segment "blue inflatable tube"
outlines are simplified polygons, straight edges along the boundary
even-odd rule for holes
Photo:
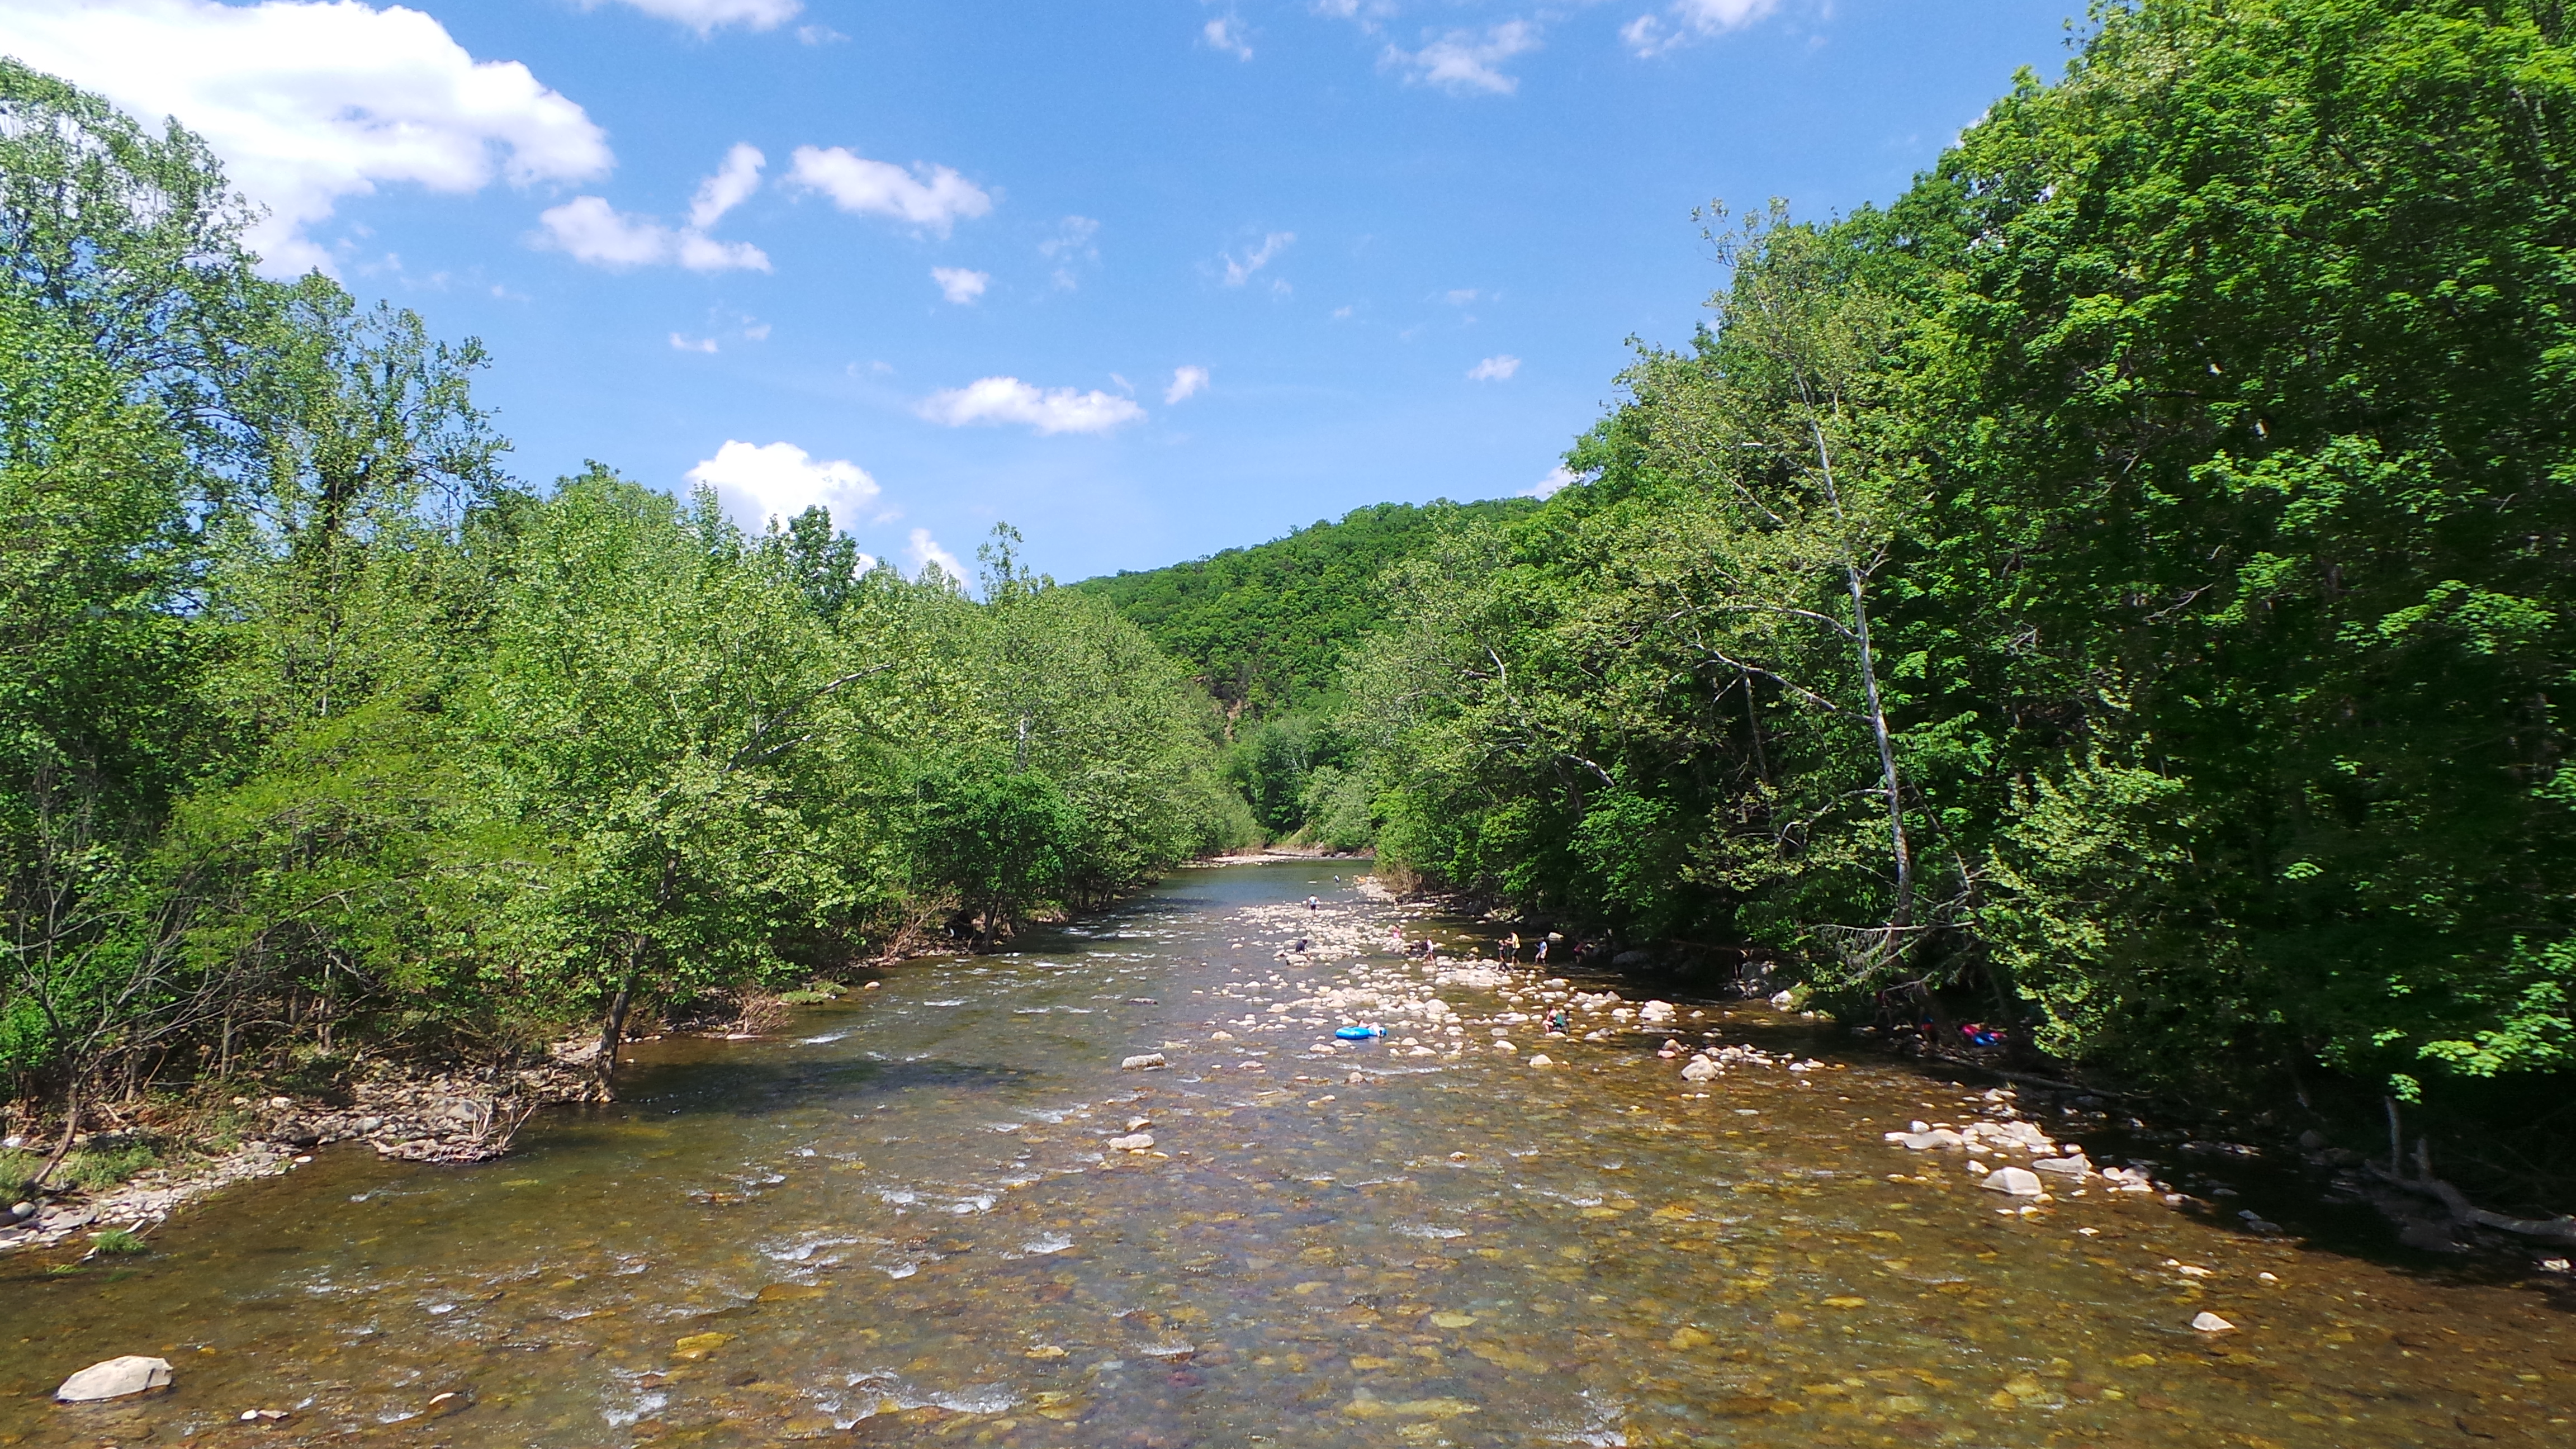
[[[1339,1040],[1354,1041],[1369,1040],[1384,1036],[1383,1028],[1368,1026],[1343,1026],[1336,1030],[1335,1035]]]

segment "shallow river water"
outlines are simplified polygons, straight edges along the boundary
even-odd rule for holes
[[[1887,1146],[1883,1130],[1997,1116],[1993,1098],[1836,1045],[1819,1027],[1762,1009],[1680,1002],[1680,1019],[1647,1032],[1588,998],[1570,1040],[1544,1037],[1544,974],[1415,962],[1383,947],[1388,923],[1471,945],[1454,926],[1368,897],[1321,861],[1191,870],[1119,911],[1002,956],[921,962],[766,1041],[647,1044],[616,1106],[533,1124],[511,1157],[469,1169],[392,1164],[352,1147],[192,1209],[127,1266],[49,1277],[30,1260],[0,1266],[0,1444],[766,1445],[794,1441],[1025,1446],[1817,1444],[2385,1446],[2576,1443],[2576,1319],[2528,1286],[2463,1284],[2228,1227],[2229,1218],[2095,1185],[2028,1210],[1970,1184],[1962,1154]],[[167,1356],[175,1391],[78,1409],[47,1397],[65,1373],[120,1352]],[[1704,1085],[1684,1081],[1664,1041],[1759,1048]],[[1385,1040],[1316,1051],[1345,1018],[1386,1023]],[[1167,1068],[1121,1070],[1125,1057],[1160,1052]],[[2190,1327],[2207,1310],[2237,1326],[2215,1335]],[[1300,935],[1312,961],[1276,959]]]

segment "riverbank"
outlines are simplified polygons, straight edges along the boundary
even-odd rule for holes
[[[97,1190],[53,1191],[8,1206],[9,1222],[0,1228],[0,1253],[59,1247],[81,1234],[93,1238],[113,1230],[148,1236],[179,1210],[237,1183],[284,1174],[309,1163],[320,1149],[342,1143],[365,1142],[381,1157],[418,1162],[475,1162],[506,1153],[520,1127],[541,1107],[578,1103],[597,1096],[597,1081],[566,1051],[545,1063],[475,1072],[452,1064],[426,1065],[379,1059],[360,1062],[322,1093],[235,1095],[223,1103],[189,1102],[162,1114],[160,1128],[146,1115],[127,1128],[89,1134],[75,1141],[75,1151],[151,1145],[160,1163]]]
[[[220,1083],[145,1107],[117,1125],[75,1137],[73,1152],[144,1151],[157,1160],[151,1166],[98,1188],[52,1186],[40,1194],[0,1193],[0,1256],[74,1246],[112,1232],[148,1236],[181,1210],[239,1183],[285,1174],[310,1163],[320,1148],[363,1141],[383,1158],[426,1163],[474,1163],[506,1155],[521,1128],[539,1109],[587,1104],[602,1097],[595,1071],[598,1038],[585,1032],[554,1041],[541,1061],[478,1066],[460,1061],[379,1056],[355,1060],[317,1090],[254,1077]],[[854,987],[817,981],[817,989],[740,995],[627,1039],[627,1047],[678,1037],[741,1042],[758,1040],[793,1020],[795,1008],[831,1002]],[[965,956],[958,944],[917,930],[899,931],[878,954],[846,969],[858,990],[877,988],[887,970],[905,962]],[[1075,917],[1053,912],[1022,926],[1061,929]],[[39,1130],[11,1140],[41,1146],[59,1137]],[[1307,857],[1283,853],[1240,858],[1236,863]]]
[[[2502,1213],[2480,1206],[2458,1187],[2433,1175],[2425,1163],[2372,1155],[2330,1141],[2313,1123],[2266,1112],[2261,1119],[2099,1082],[2074,1063],[2017,1061],[2007,1049],[1947,1051],[1948,1030],[1888,1032],[1875,1023],[1850,1024],[1810,1007],[1802,991],[1777,990],[1771,963],[1751,953],[1697,943],[1633,943],[1557,930],[1550,921],[1510,912],[1490,899],[1416,888],[1386,897],[1476,922],[1492,937],[1522,932],[1530,948],[1544,937],[1561,969],[1597,973],[1638,991],[1756,1003],[1825,1024],[1889,1059],[1911,1064],[1934,1078],[1999,1083],[2080,1130],[2108,1134],[2135,1148],[2146,1173],[2169,1172],[2232,1198],[2238,1191],[2190,1168],[2223,1161],[2266,1178],[2273,1203],[2297,1202],[2328,1217],[2343,1216],[2341,1241],[2358,1242],[2344,1209],[2365,1207],[2382,1222],[2379,1240],[2418,1252],[2479,1259],[2491,1270],[2565,1277],[2576,1254],[2576,1216]],[[2180,1204],[2193,1193],[2158,1180],[2152,1190]]]

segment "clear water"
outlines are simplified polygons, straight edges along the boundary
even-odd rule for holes
[[[2576,1442],[2576,1324],[2533,1288],[2456,1282],[2235,1230],[2133,1195],[2064,1196],[2028,1214],[1878,1135],[1911,1119],[1964,1122],[1978,1100],[1765,1011],[1706,1011],[1671,1031],[1822,1059],[1817,1071],[1741,1068],[1698,1088],[1655,1052],[1666,1031],[1541,1041],[1531,971],[1499,988],[1446,984],[1383,948],[1306,966],[1273,958],[1293,937],[1376,942],[1390,919],[1463,943],[1461,930],[1362,897],[1324,862],[1190,870],[1123,911],[1002,957],[924,962],[766,1042],[648,1044],[618,1106],[535,1124],[509,1159],[467,1169],[388,1164],[348,1148],[192,1211],[128,1266],[50,1278],[31,1260],[0,1266],[0,1445],[172,1444],[768,1445],[799,1440],[995,1445],[1820,1444],[2391,1446]],[[69,1371],[121,1352],[169,1357],[175,1391],[78,1409],[46,1397]],[[1309,1010],[1298,984],[1445,1001],[1461,1030],[1377,1008]],[[1344,1016],[1389,1021],[1386,1040],[1314,1053]],[[2206,1309],[2240,1326],[2215,1338],[2188,1327]],[[1107,1149],[1139,1117],[1152,1151]],[[1168,1070],[1121,1071],[1122,1058],[1158,1050]],[[1499,1014],[1518,1050],[1488,1047]]]

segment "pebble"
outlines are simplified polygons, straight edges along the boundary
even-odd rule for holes
[[[174,1381],[171,1367],[166,1360],[154,1357],[127,1355],[95,1364],[72,1375],[54,1393],[58,1401],[68,1403],[92,1402],[122,1397],[168,1386]]]
[[[1105,1146],[1110,1150],[1138,1153],[1150,1150],[1156,1141],[1150,1133],[1138,1132],[1109,1139]]]
[[[2191,1323],[2193,1329],[2207,1333],[2215,1333],[2233,1331],[2237,1327],[2232,1322],[2212,1312],[2202,1311],[2195,1316]]]
[[[1160,1052],[1154,1052],[1128,1056],[1121,1063],[1121,1070],[1141,1070],[1163,1068],[1169,1065],[1167,1058]]]

